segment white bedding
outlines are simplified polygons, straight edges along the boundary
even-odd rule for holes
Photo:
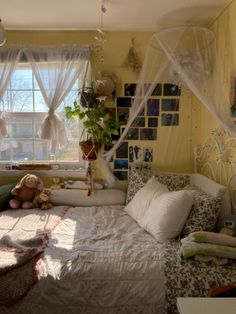
[[[43,259],[46,265],[47,277],[40,280],[21,301],[7,309],[0,306],[0,313],[51,313],[138,313],[164,313],[165,291],[164,272],[160,254],[162,245],[137,225],[135,221],[122,210],[122,206],[107,206],[103,207],[80,207],[70,208],[60,222],[52,232],[47,246],[45,250]],[[46,221],[48,212],[43,212],[39,224],[43,229],[42,220]],[[60,212],[62,207],[57,207]]]
[[[0,314],[85,314],[114,314],[118,313],[131,314],[137,313],[146,314],[177,314],[176,301],[177,296],[189,296],[200,297],[207,296],[210,290],[221,285],[236,284],[236,265],[215,266],[181,258],[179,250],[180,244],[179,239],[160,244],[149,234],[145,231],[124,211],[122,206],[89,207],[71,207],[66,209],[61,206],[54,207],[48,211],[28,210],[5,211],[0,216],[0,226],[1,234],[18,231],[24,238],[28,233],[33,236],[38,233],[47,232],[49,240],[42,256],[43,261],[41,265],[45,272],[38,282],[31,288],[26,296],[14,305],[9,307],[0,306]],[[7,215],[11,223],[1,224],[8,222]],[[0,284],[4,278],[0,277]]]

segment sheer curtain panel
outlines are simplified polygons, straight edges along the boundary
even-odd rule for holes
[[[33,73],[36,79],[43,96],[44,100],[47,105],[49,110],[41,125],[40,135],[42,139],[51,140],[51,154],[54,155],[57,149],[64,145],[67,141],[66,132],[63,119],[56,113],[56,109],[58,108],[69,92],[77,79],[83,84],[83,81],[87,65],[90,60],[90,48],[87,46],[73,46],[51,47],[38,47],[29,47],[26,51],[26,55],[32,66]]]

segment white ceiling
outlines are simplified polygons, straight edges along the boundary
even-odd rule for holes
[[[204,25],[219,15],[222,11],[232,0],[5,0],[0,0],[0,11],[2,23],[6,29],[43,30],[93,30],[97,28],[101,28],[101,14],[103,17],[103,30],[130,31],[155,31],[159,28],[189,23]],[[103,15],[101,12],[102,1],[107,10]]]

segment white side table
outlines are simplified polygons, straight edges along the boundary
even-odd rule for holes
[[[217,298],[213,297],[215,298],[177,298],[177,306],[180,314],[236,314],[236,298]]]

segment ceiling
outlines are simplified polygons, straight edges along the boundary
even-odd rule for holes
[[[94,30],[101,27],[103,30],[122,31],[155,31],[159,28],[189,23],[192,24],[205,25],[218,16],[222,11],[232,0],[0,0],[0,11],[2,23],[6,29],[41,30]],[[101,12],[102,2],[106,9],[105,13]]]

